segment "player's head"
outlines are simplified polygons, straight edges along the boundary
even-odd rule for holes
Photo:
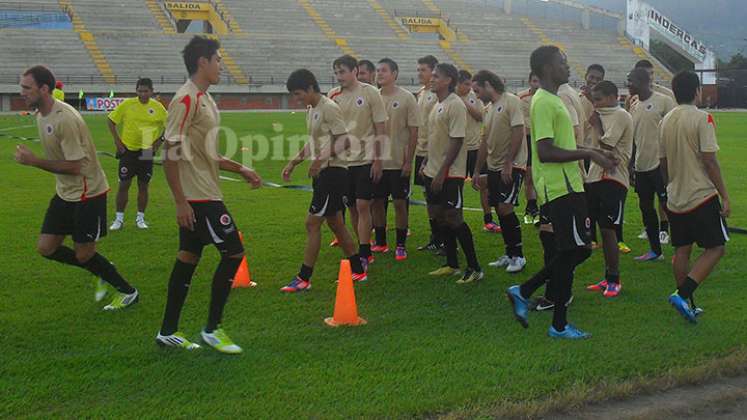
[[[480,99],[485,102],[491,102],[496,96],[505,92],[505,85],[498,75],[488,70],[481,70],[476,73],[472,79],[473,83],[472,87]]]
[[[46,67],[39,65],[28,69],[23,73],[20,81],[21,95],[28,107],[33,108],[38,108],[40,103],[44,100],[48,100],[56,84],[56,79],[52,72]]]
[[[422,57],[417,60],[417,71],[419,83],[427,87],[431,79],[433,71],[438,63],[438,60],[432,55],[427,55]]]
[[[530,62],[531,70],[539,77],[541,81],[546,81],[558,86],[562,85],[568,82],[570,75],[570,68],[567,62],[567,56],[556,46],[550,45],[546,45],[538,48],[531,53]]]
[[[651,61],[644,59],[642,59],[635,64],[634,68],[637,69],[642,69],[646,70],[649,74],[649,79],[653,82],[655,74],[654,69],[654,67]]]
[[[337,81],[342,88],[348,88],[352,86],[357,79],[358,69],[358,63],[356,59],[349,55],[344,55],[334,60],[332,67]]]
[[[696,73],[689,71],[682,71],[676,75],[672,80],[672,88],[678,104],[695,104],[699,101],[701,94],[701,87],[700,80]]]
[[[635,68],[628,74],[627,83],[630,95],[639,95],[650,90],[651,81],[649,72],[644,68],[637,67],[639,68]]]
[[[320,88],[317,80],[313,73],[306,69],[298,69],[291,73],[286,83],[287,91],[292,94],[295,100],[306,106],[312,105],[312,100],[316,95],[320,94]]]
[[[384,86],[389,86],[395,83],[398,77],[398,65],[395,61],[390,58],[382,58],[379,62],[376,68],[376,80],[379,85]]]
[[[615,107],[618,103],[618,96],[619,94],[617,86],[611,81],[601,81],[594,86],[591,91],[592,101],[596,109]]]
[[[458,83],[456,89],[456,93],[461,96],[467,95],[472,89],[472,75],[469,71],[465,70],[458,70]]]
[[[369,60],[363,59],[365,60],[359,60],[357,64],[358,73],[357,77],[359,81],[365,83],[370,84],[374,84],[374,77],[376,69],[373,63]]]
[[[430,88],[433,93],[444,93],[448,92],[452,93],[455,91],[458,81],[458,70],[454,65],[446,63],[440,63],[435,66],[430,83]]]
[[[216,84],[220,82],[221,64],[222,58],[220,52],[220,44],[218,40],[202,36],[194,36],[186,46],[182,52],[183,57],[186,68],[190,77],[197,75],[203,77],[211,84]]]
[[[603,66],[599,64],[591,64],[587,69],[585,77],[586,86],[589,88],[593,88],[595,86],[600,82],[604,80],[605,74],[605,70]]]
[[[154,90],[152,80],[149,78],[139,78],[136,84],[136,93],[141,103],[147,103],[151,98],[153,94]]]
[[[531,90],[536,91],[540,86],[540,80],[536,73],[532,72],[531,70],[529,76],[528,80],[529,84]]]

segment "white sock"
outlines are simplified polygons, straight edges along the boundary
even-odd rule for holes
[[[124,219],[124,212],[116,212],[115,219],[116,220],[122,222]]]
[[[144,220],[144,212],[137,212],[136,219],[139,220]]]

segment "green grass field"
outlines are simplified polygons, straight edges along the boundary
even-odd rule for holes
[[[54,191],[53,176],[13,162],[16,141],[6,135],[37,137],[31,117],[0,116],[0,140],[1,234],[4,245],[0,260],[0,417],[237,417],[258,418],[409,417],[443,413],[495,415],[505,403],[531,403],[552,396],[581,395],[596,387],[677,374],[745,349],[744,280],[745,236],[733,235],[725,258],[697,296],[706,312],[697,326],[686,324],[665,301],[674,288],[669,257],[660,263],[635,264],[632,257],[646,251],[646,242],[635,239],[642,228],[635,195],[629,196],[625,234],[634,254],[622,257],[623,294],[612,302],[582,289],[604,273],[599,250],[577,271],[570,320],[595,335],[590,341],[554,342],[545,335],[552,315],[532,313],[528,331],[514,321],[503,292],[507,286],[523,281],[541,265],[540,245],[534,227],[523,227],[529,263],[524,273],[513,276],[486,266],[502,252],[502,237],[482,232],[480,212],[466,212],[465,217],[473,229],[479,258],[488,276],[477,285],[459,286],[451,280],[430,278],[426,273],[442,263],[435,257],[414,251],[427,237],[427,221],[423,207],[411,207],[410,260],[396,264],[391,254],[376,259],[367,283],[355,286],[360,314],[370,322],[363,327],[330,329],[321,321],[332,314],[340,251],[324,247],[314,274],[314,291],[299,295],[283,295],[277,290],[297,272],[305,240],[304,220],[310,197],[309,192],[274,188],[251,190],[245,183],[223,182],[227,205],[243,232],[252,274],[259,288],[234,290],[227,307],[223,326],[246,351],[241,357],[226,357],[205,348],[194,353],[164,351],[154,344],[165,302],[167,282],[177,247],[177,231],[172,200],[160,167],[156,169],[147,216],[152,229],[140,232],[134,228],[135,198],[133,189],[124,230],[108,234],[99,248],[141,292],[141,303],[121,313],[104,313],[93,300],[93,278],[88,273],[45,260],[36,254],[35,245],[46,206]],[[747,156],[747,114],[716,114],[723,170],[732,198],[732,226],[747,227],[747,185],[739,181]],[[181,329],[195,340],[206,319],[211,277],[218,253],[206,250],[182,316]],[[242,136],[249,134],[277,135],[272,124],[283,123],[286,135],[304,133],[303,115],[226,113],[222,122]],[[114,151],[103,116],[86,116],[100,151]],[[265,180],[279,182],[284,161],[266,159],[253,164]],[[111,186],[116,189],[116,160],[101,156]],[[308,184],[304,168],[298,168],[293,182]],[[469,189],[467,206],[478,207],[476,194]],[[109,217],[113,217],[114,194],[109,195]],[[26,141],[37,152],[40,144]]]

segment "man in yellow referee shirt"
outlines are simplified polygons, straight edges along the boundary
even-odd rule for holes
[[[118,173],[120,182],[116,200],[116,212],[115,219],[109,229],[113,231],[120,230],[124,223],[124,212],[127,205],[129,189],[133,178],[137,175],[138,181],[138,207],[136,219],[136,226],[141,229],[149,228],[144,219],[144,214],[148,200],[148,185],[152,175],[153,157],[163,140],[163,134],[167,117],[167,111],[161,103],[152,98],[154,91],[151,79],[141,77],[136,84],[137,97],[126,99],[111,112],[107,122],[115,144],[119,161]]]

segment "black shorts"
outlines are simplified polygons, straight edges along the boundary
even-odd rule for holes
[[[420,170],[423,162],[425,160],[425,156],[415,156],[414,174],[415,174],[414,184],[416,185],[425,186],[424,180],[420,174]]]
[[[667,196],[666,187],[659,167],[651,171],[643,172],[635,172],[635,188],[638,195],[644,198],[651,197],[652,199],[654,195],[658,196],[659,202],[663,204],[667,202]]]
[[[475,176],[477,157],[479,150],[468,150],[467,153],[467,160],[466,177],[470,178]],[[483,165],[479,172],[479,175],[486,175],[488,171],[487,169],[487,165]]]
[[[401,176],[403,172],[400,170],[384,170],[380,182],[374,186],[374,197],[380,199],[386,199],[391,195],[393,200],[403,200],[408,198],[410,193],[410,178]]]
[[[707,249],[723,246],[729,240],[728,229],[726,222],[720,214],[722,208],[718,197],[714,197],[688,213],[676,213],[668,211],[671,234],[671,242],[674,247],[678,247],[689,246],[696,242],[699,247]]]
[[[179,232],[179,250],[201,255],[203,247],[212,243],[224,257],[243,253],[244,249],[235,223],[222,201],[210,201],[208,202],[190,202],[195,216],[194,230],[190,230],[180,227]]]
[[[371,178],[371,164],[367,164],[365,165],[348,167],[348,188],[346,198],[346,203],[348,207],[356,206],[356,200],[373,200],[373,182]]]
[[[586,185],[589,213],[592,219],[596,221],[602,229],[614,229],[624,222],[624,204],[627,193],[627,189],[617,182],[607,180],[603,180]]]
[[[74,202],[65,201],[57,195],[51,199],[42,225],[41,233],[55,235],[71,235],[74,243],[86,243],[95,242],[107,235],[107,203],[106,194],[102,194],[84,201]]]
[[[502,204],[509,204],[517,207],[519,203],[519,196],[525,175],[525,171],[520,169],[515,168],[512,172],[512,182],[507,184],[501,179],[501,171],[488,171],[488,199],[490,207],[496,207]]]
[[[571,193],[547,203],[548,216],[552,224],[555,237],[556,246],[559,251],[566,251],[581,247],[588,247],[591,243],[591,221],[588,215],[587,205],[584,193]]]
[[[343,210],[345,205],[345,196],[348,186],[347,181],[348,177],[347,173],[347,169],[339,167],[327,167],[320,172],[318,177],[313,179],[313,194],[311,203],[309,209],[309,214],[321,217],[333,216],[338,212]]]
[[[426,201],[429,206],[441,206],[445,208],[462,210],[463,206],[463,192],[464,180],[460,178],[449,178],[445,180],[441,191],[437,193],[432,191],[431,188],[432,178],[426,176],[424,179],[426,190]]]
[[[153,171],[153,149],[133,151],[126,149],[123,154],[118,154],[119,163],[118,172],[120,181],[128,181],[137,176],[139,182],[148,183],[152,177]]]
[[[532,141],[531,137],[528,133],[526,136],[527,146],[527,166],[528,168],[532,166]]]

